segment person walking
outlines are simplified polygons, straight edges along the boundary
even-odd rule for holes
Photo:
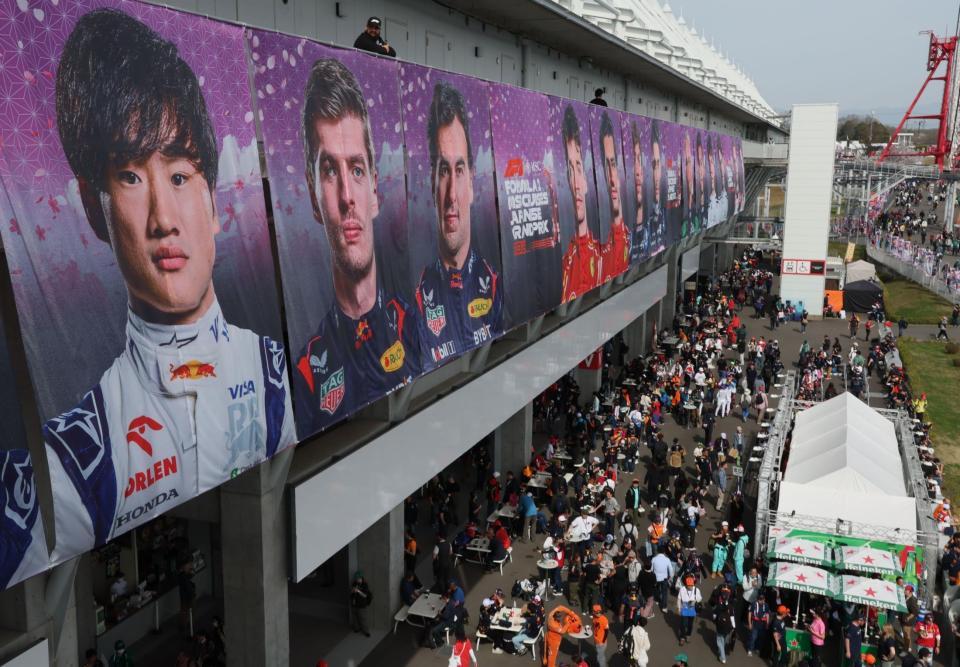
[[[826,637],[826,625],[817,608],[810,609],[811,620],[807,627],[810,634],[811,652],[810,667],[819,667],[822,663],[822,658],[823,648]]]
[[[606,667],[607,663],[606,658],[606,646],[609,633],[609,622],[603,612],[601,605],[595,603],[592,607],[592,613],[593,635],[596,654],[596,662],[598,667]]]
[[[719,661],[724,664],[726,663],[727,653],[727,647],[731,642],[736,624],[734,608],[731,599],[727,596],[720,596],[713,610],[713,618],[715,623],[716,633],[716,644],[718,653]]]
[[[738,584],[742,582],[744,578],[744,564],[746,548],[749,541],[749,537],[746,533],[743,525],[738,525],[736,531],[737,536],[734,545],[734,552],[733,557],[736,580]]]
[[[688,574],[683,581],[683,586],[677,593],[677,611],[681,619],[679,645],[687,644],[693,632],[694,622],[698,614],[698,608],[702,601],[702,595],[699,589],[695,585],[695,577]]]
[[[651,648],[649,636],[645,628],[647,623],[647,619],[641,616],[635,624],[626,629],[620,646],[621,652],[628,660],[630,667],[647,667],[649,662],[648,652]]]
[[[747,645],[747,655],[752,656],[755,652],[759,654],[763,649],[767,633],[772,620],[769,607],[765,598],[763,595],[758,595],[750,605],[748,615],[748,626],[749,635]]]
[[[949,337],[947,333],[947,317],[942,315],[938,324],[938,329],[937,340],[949,340]]]
[[[462,667],[478,667],[478,660],[470,639],[466,637],[465,631],[462,624],[458,624],[454,631],[456,641],[453,647],[449,666]],[[458,662],[453,662],[454,657]]]
[[[370,637],[369,627],[367,615],[367,609],[372,601],[372,594],[362,572],[358,570],[354,576],[350,596],[351,627],[354,632],[359,632],[368,637]]]
[[[901,316],[898,321],[898,337],[902,337],[907,329],[908,327],[908,323],[907,319],[903,316]]]
[[[642,495],[640,487],[640,482],[635,477],[632,481],[631,486],[627,489],[625,497],[625,508],[631,519],[634,526],[638,524],[639,515],[645,512],[642,506]]]

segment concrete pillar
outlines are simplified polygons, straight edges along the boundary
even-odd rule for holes
[[[676,312],[676,299],[678,292],[682,289],[682,285],[679,280],[678,262],[680,255],[677,247],[673,246],[666,251],[667,280],[666,295],[661,301],[661,317],[659,328],[661,329],[665,326],[669,328]]]
[[[45,585],[43,576],[35,576],[0,593],[0,626],[3,630],[0,634],[0,664],[4,664],[27,649],[45,636],[49,638],[52,646],[54,642],[45,607]],[[62,660],[57,653],[55,645],[51,647],[54,660],[50,664],[63,665],[78,665],[78,652],[75,639],[72,646],[63,648]]]
[[[284,488],[294,448],[289,448],[272,459],[223,485],[220,490],[223,588],[227,645],[231,647],[231,664],[243,667],[261,665],[284,665],[290,662],[288,587],[287,521],[285,515]]]
[[[351,581],[357,569],[362,572],[373,595],[372,601],[368,611],[368,617],[371,633],[376,635],[378,631],[386,631],[391,629],[394,615],[401,605],[400,596],[400,586],[404,571],[403,554],[404,527],[403,522],[403,506],[399,505],[382,517],[359,536],[351,546],[356,548],[351,555],[356,567],[349,574]]]
[[[645,334],[646,328],[646,313],[632,322],[623,330],[623,339],[629,349],[626,359],[627,362],[636,357],[645,354],[646,348],[646,338]]]
[[[509,469],[518,475],[522,468],[529,460],[532,447],[533,416],[532,403],[528,403],[494,431],[493,464],[494,470],[504,474]]]
[[[601,389],[603,365],[609,364],[610,360],[604,358],[601,368],[593,369],[585,369],[578,366],[574,370],[574,377],[580,388],[581,401],[585,401],[588,397]]]

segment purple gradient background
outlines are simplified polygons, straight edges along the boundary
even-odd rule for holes
[[[661,127],[661,142],[662,162],[664,173],[663,177],[667,184],[665,188],[668,199],[664,202],[667,222],[666,247],[673,245],[680,241],[680,229],[682,218],[682,126],[669,122],[662,122]],[[670,201],[669,173],[671,169],[676,170],[677,176],[677,186],[675,194],[677,198],[675,202]],[[670,206],[675,203],[675,207]]]
[[[650,138],[650,118],[621,112],[621,142],[623,159],[624,183],[623,210],[625,222],[633,237],[632,242],[637,239],[636,228],[646,223],[647,210],[645,209],[638,224],[637,213],[637,196],[634,178],[634,159],[632,139],[633,125],[635,125],[640,138],[641,158],[643,169],[643,180],[641,184],[642,198],[645,203],[650,202],[651,155]],[[647,258],[648,249],[639,243],[631,243],[631,265],[639,263]]]
[[[438,255],[437,213],[432,187],[427,125],[435,86],[443,81],[456,88],[464,98],[474,161],[473,178],[473,203],[471,207],[471,245],[490,265],[497,274],[501,273],[499,228],[497,215],[488,85],[482,80],[409,63],[400,63],[400,78],[403,126],[406,149],[406,158],[409,254],[411,277],[415,289],[424,268],[435,261]],[[436,366],[428,350],[423,348],[421,357],[426,370]]]
[[[507,85],[488,84],[500,221],[505,307],[505,329],[510,329],[557,306],[560,301],[560,259],[562,251],[559,242],[555,247],[536,250],[518,257],[514,255],[510,224],[510,213],[507,207],[503,176],[509,160],[516,158],[539,163],[553,175],[553,181],[566,180],[562,152],[557,156],[559,139],[552,133],[548,119],[552,99],[544,94]]]
[[[65,41],[79,17],[96,8],[116,8],[138,19],[180,47],[180,54],[198,76],[220,148],[220,175],[215,197],[222,230],[218,236],[214,283],[226,317],[231,323],[281,340],[281,329],[247,77],[247,65],[240,28],[163,8],[126,0],[76,0],[72,1],[0,0],[0,157],[0,175],[7,195],[0,200],[0,226],[40,415],[45,420],[73,406],[123,348],[127,298],[125,287],[110,247],[95,238],[82,211],[75,180],[62,151],[55,119],[55,74]]]

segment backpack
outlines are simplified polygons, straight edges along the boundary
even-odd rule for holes
[[[626,657],[630,658],[633,655],[634,643],[633,633],[627,630],[624,634],[619,644],[619,652]]]
[[[680,450],[674,450],[670,452],[669,459],[669,466],[672,468],[678,468],[682,467],[683,456]]]

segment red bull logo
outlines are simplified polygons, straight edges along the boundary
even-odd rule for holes
[[[185,380],[198,379],[216,376],[214,363],[203,362],[196,360],[191,360],[178,366],[171,364],[169,367],[171,380]]]
[[[358,349],[373,336],[372,331],[365,319],[358,321],[355,332],[356,337],[355,342],[355,348]]]

